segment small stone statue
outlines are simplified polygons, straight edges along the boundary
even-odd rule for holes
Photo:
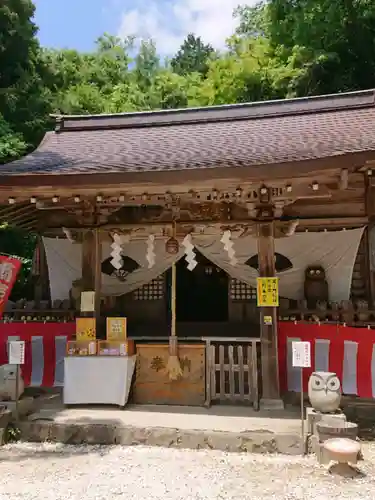
[[[308,384],[308,395],[313,409],[322,413],[335,413],[339,408],[341,400],[341,384],[339,379],[335,373],[327,372],[313,372],[310,377]]]
[[[357,301],[357,312],[358,320],[361,321],[365,322],[369,321],[370,317],[369,310],[369,306],[368,301],[361,299]]]

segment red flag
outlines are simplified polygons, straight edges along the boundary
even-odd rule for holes
[[[3,255],[0,255],[0,319],[2,316],[5,305],[7,302],[17,277],[17,275],[21,267],[22,263],[19,259]]]

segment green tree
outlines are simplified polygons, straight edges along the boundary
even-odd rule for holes
[[[201,37],[197,37],[193,34],[190,33],[182,44],[176,55],[170,60],[171,67],[176,74],[185,75],[195,72],[205,75],[208,69],[208,60],[214,53],[213,47],[209,44],[204,44]]]
[[[371,87],[375,85],[375,3],[368,0],[333,0],[329,2],[325,0],[271,0],[269,8],[269,12],[271,24],[271,39],[274,44],[283,44],[287,47],[298,46],[306,48],[313,54],[314,64],[311,64],[309,74],[314,84],[318,83],[321,90],[328,92],[333,92],[362,89]]]
[[[275,55],[281,66],[291,66],[298,71],[298,75],[294,75],[289,88],[290,92],[302,96],[347,91],[367,88],[375,86],[375,2],[367,0],[285,0],[270,0],[259,4],[255,8],[243,7],[236,10],[240,20],[239,35],[244,36],[254,36],[261,34],[269,39]]]
[[[244,36],[248,38],[253,38],[261,36],[263,37],[267,37],[269,28],[268,4],[264,1],[260,1],[253,6],[241,5],[236,8],[234,12],[234,16],[239,22],[236,32],[239,36]]]
[[[31,147],[35,147],[43,135],[46,123],[46,117],[50,109],[49,102],[49,94],[45,91],[43,80],[46,70],[43,66],[40,56],[39,45],[36,38],[37,29],[32,20],[35,8],[31,0],[2,0],[0,7],[0,110],[5,120],[15,132],[22,134],[23,138]]]
[[[160,68],[160,60],[157,52],[155,43],[151,40],[142,40],[140,44],[138,52],[135,58],[135,62],[134,75],[139,86],[146,94],[152,86],[155,77]]]
[[[81,53],[75,50],[43,50],[43,57],[45,64],[50,70],[45,82],[52,95],[52,104],[54,112],[68,113],[101,113],[106,108],[115,88],[130,79],[129,66],[131,59],[128,54],[132,43],[131,39],[123,41],[116,37],[105,34],[96,41],[96,50],[91,53]]]
[[[1,114],[0,117],[0,164],[16,159],[21,156],[25,153],[27,149],[27,145],[23,139],[22,135],[13,131],[9,125],[5,120]]]
[[[288,67],[287,76],[287,83],[283,81],[279,73],[280,69],[278,63],[274,58],[268,40],[262,37],[245,39],[234,37],[229,42],[230,50],[219,58],[210,62],[206,78],[202,81],[198,91],[197,99],[200,105],[215,105],[233,103],[241,103],[286,97],[288,84],[288,79],[292,78],[292,71]]]

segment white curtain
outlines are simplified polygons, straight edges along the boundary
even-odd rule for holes
[[[280,295],[287,298],[299,300],[304,298],[304,283],[305,269],[311,265],[320,265],[325,269],[326,277],[329,287],[329,296],[331,301],[337,302],[349,299],[353,268],[364,228],[354,229],[354,230],[322,232],[311,232],[297,233],[291,236],[275,240],[275,252],[285,256],[291,261],[293,267],[289,270],[276,274],[279,278],[279,289]],[[242,238],[233,239],[238,264],[234,267],[230,263],[228,257],[219,238],[202,239],[198,236],[193,239],[197,249],[217,266],[223,269],[232,277],[247,283],[251,286],[256,287],[257,271],[244,263],[257,252],[257,241],[255,237],[249,236]]]
[[[183,254],[182,250],[176,255],[170,255],[165,250],[166,239],[155,240],[155,249],[156,259],[155,264],[150,270],[146,259],[147,245],[146,240],[137,240],[123,246],[123,254],[135,260],[141,267],[128,275],[123,283],[115,277],[102,274],[102,296],[119,296],[135,290],[164,273],[173,263],[180,259]],[[69,293],[73,281],[81,278],[82,265],[81,244],[71,243],[65,239],[42,238],[45,246],[49,275],[51,295],[52,300],[69,298]],[[102,261],[110,257],[110,242],[102,243]]]
[[[292,299],[302,299],[305,270],[309,265],[321,265],[325,270],[328,283],[330,300],[338,302],[349,299],[353,267],[364,228],[344,231],[300,233],[287,237],[275,240],[275,251],[287,257],[294,265],[291,269],[278,274],[280,290],[280,295]],[[155,266],[149,269],[146,259],[147,244],[146,240],[132,240],[123,246],[123,254],[137,261],[141,267],[127,276],[123,283],[116,278],[102,274],[102,294],[115,296],[131,292],[159,276],[183,255],[183,247],[176,256],[169,255],[165,250],[166,238],[155,240]],[[193,243],[200,252],[213,263],[227,272],[229,276],[245,282],[254,287],[256,286],[257,271],[244,263],[257,252],[257,240],[254,236],[237,237],[233,236],[234,247],[238,263],[235,267],[230,264],[227,254],[220,240],[222,235],[218,233],[209,235],[193,235]],[[73,281],[81,277],[81,246],[64,239],[44,238],[49,274],[52,300],[68,298]],[[104,243],[102,247],[102,261],[110,256],[110,243]]]
[[[334,302],[350,299],[350,293],[353,269],[364,228],[356,229],[343,231],[298,233],[290,238],[277,239],[275,243],[275,250],[289,258],[293,264],[293,268],[280,275],[280,294],[285,297],[299,299],[304,299],[304,271],[310,265],[320,265],[325,269],[329,290],[329,299]]]

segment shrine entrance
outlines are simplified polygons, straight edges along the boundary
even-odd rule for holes
[[[198,264],[193,271],[188,271],[186,262],[184,258],[180,259],[176,265],[177,270],[176,303],[176,321],[182,323],[207,322],[215,323],[228,321],[228,276],[226,272],[216,266],[201,254],[196,251]],[[170,290],[171,271],[167,271],[167,290]],[[170,305],[170,295],[167,302],[169,309]]]

